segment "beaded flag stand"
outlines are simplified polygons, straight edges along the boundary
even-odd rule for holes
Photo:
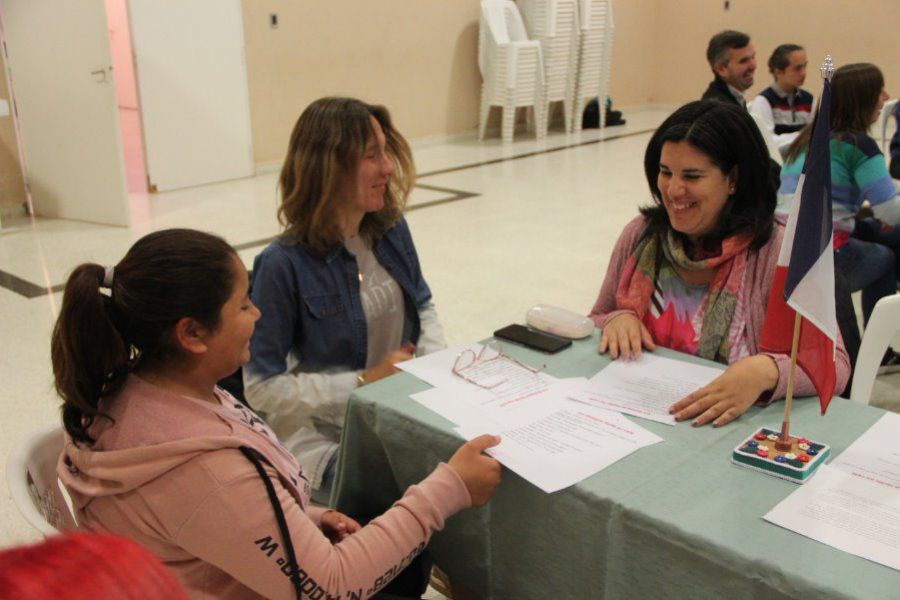
[[[830,447],[826,444],[812,441],[803,437],[790,435],[790,417],[801,317],[799,313],[795,316],[790,368],[785,403],[785,415],[780,432],[762,427],[736,447],[731,455],[733,463],[798,483],[803,483],[809,479],[830,454]]]
[[[780,432],[766,428],[761,428],[735,448],[732,455],[732,462],[740,466],[746,467],[797,483],[803,483],[809,479],[830,454],[830,446],[801,437],[790,436],[791,446],[788,450],[779,450],[776,446],[780,438]]]
[[[791,354],[791,363],[788,378],[785,403],[785,414],[780,431],[767,428],[761,428],[734,448],[731,459],[734,464],[755,470],[801,484],[808,480],[825,461],[830,454],[830,447],[826,444],[812,441],[803,437],[790,435],[790,419],[802,315],[796,313],[795,318]],[[823,78],[830,81],[834,71],[834,67],[831,56],[827,56],[821,70]]]

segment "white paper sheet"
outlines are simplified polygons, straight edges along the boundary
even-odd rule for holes
[[[440,388],[430,388],[432,389],[410,395],[410,398],[443,417],[455,425],[478,424],[482,422],[483,412],[473,408],[467,403],[459,401],[457,393]]]
[[[451,372],[458,356],[465,350],[470,350],[476,354],[482,349],[482,345],[477,343],[454,347],[396,364],[396,367],[411,374],[425,382],[437,388],[444,387],[452,387],[466,383]]]
[[[632,361],[617,360],[590,378],[586,387],[572,395],[572,399],[592,405],[674,426],[675,421],[668,411],[671,405],[695,390],[706,385],[722,374],[722,370],[655,355],[643,351],[640,359]]]
[[[469,382],[453,373],[453,368],[460,354],[468,349],[476,355],[484,348],[478,343],[451,348],[396,364],[396,367],[409,373],[437,388],[453,388],[460,387],[478,390],[483,388]],[[466,371],[467,376],[483,385],[491,386],[497,383],[504,382],[491,391],[496,395],[503,395],[510,393],[517,396],[521,391],[542,386],[557,379],[544,373],[535,374],[510,360],[489,361],[482,367],[475,366]]]
[[[499,400],[492,390],[484,390],[471,385],[451,388],[435,388],[411,395],[411,398],[456,424],[461,426],[473,424],[478,425],[489,423],[504,427],[529,423],[546,415],[573,404],[566,396],[585,385],[587,379],[580,377],[568,379],[556,380],[541,388],[537,393],[528,393]]]
[[[503,439],[500,445],[489,450],[499,461],[544,491],[553,492],[578,482],[644,446],[662,441],[658,436],[634,424],[622,415],[591,404],[575,402],[569,399],[588,384],[585,378],[558,379],[544,373],[535,373],[510,360],[486,361],[464,370],[467,377],[483,385],[477,385],[452,373],[459,354],[469,349],[477,355],[483,347],[478,343],[450,349],[402,363],[397,367],[436,387],[410,396],[416,401],[458,425],[457,430],[464,438],[471,439],[485,433],[500,434]]]
[[[505,466],[544,491],[550,493],[566,488],[605,468],[640,448],[662,441],[660,437],[633,423],[621,414],[592,407],[569,403],[528,423],[494,429],[494,424],[468,425],[456,428],[465,439],[472,439],[484,433],[499,434],[502,439],[499,445],[486,451]]]
[[[900,413],[886,413],[839,456],[829,464],[834,467],[876,483],[893,487],[900,493]]]
[[[812,479],[794,492],[763,517],[770,522],[854,555],[900,570],[900,491],[892,486],[877,483],[859,475],[828,465],[822,465]]]

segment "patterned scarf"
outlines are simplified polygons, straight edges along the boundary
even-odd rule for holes
[[[748,236],[732,236],[723,241],[720,254],[713,256],[704,256],[694,260],[689,257],[679,237],[671,229],[663,236],[646,236],[639,241],[627,262],[616,293],[617,308],[634,310],[642,321],[650,305],[661,260],[688,271],[697,271],[715,268],[715,273],[709,285],[709,290],[700,309],[703,316],[703,322],[696,354],[701,357],[727,364],[729,353],[729,333],[747,264],[747,249],[752,239]]]

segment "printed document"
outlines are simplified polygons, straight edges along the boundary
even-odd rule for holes
[[[504,425],[498,429],[490,424],[458,426],[457,430],[465,439],[472,439],[484,433],[492,433],[501,435],[501,444],[486,451],[505,466],[544,491],[550,493],[566,488],[605,468],[638,449],[662,441],[660,437],[633,423],[621,414],[592,407],[569,403],[532,421],[514,426]]]
[[[811,480],[778,505],[763,518],[771,522],[841,550],[896,569],[900,571],[900,414],[886,413],[841,454],[828,465],[823,465]]]
[[[590,378],[586,387],[571,396],[572,400],[674,426],[675,421],[668,411],[672,404],[709,383],[722,374],[722,369],[685,362],[643,352],[640,359],[631,361],[617,360]]]
[[[834,467],[868,480],[892,487],[900,492],[900,414],[890,412],[885,414],[840,455],[829,464]]]
[[[822,465],[814,477],[771,510],[764,518],[770,522],[843,551],[900,571],[900,489],[872,481],[867,478],[831,465]]]
[[[445,350],[396,365],[435,387],[410,397],[457,425],[457,432],[468,440],[485,433],[497,434],[502,437],[501,444],[487,451],[508,468],[548,493],[570,486],[603,469],[642,447],[662,441],[660,437],[633,423],[621,414],[590,404],[575,402],[569,399],[588,384],[585,378],[558,379],[544,373],[533,371],[512,359],[488,352],[489,359],[458,361],[458,357],[475,358],[483,348],[479,343]]]
[[[499,399],[492,390],[479,389],[475,386],[444,388],[434,388],[411,395],[411,398],[459,426],[491,424],[510,426],[530,423],[564,407],[575,405],[566,397],[586,384],[586,378],[579,378],[556,380],[544,386],[538,391],[504,399]]]
[[[533,390],[557,379],[544,373],[535,374],[512,360],[504,358],[475,364],[463,371],[468,378],[483,386],[489,386],[498,395],[521,392],[528,389]],[[407,372],[437,388],[452,388],[456,387],[484,389],[452,372],[459,356],[469,350],[473,356],[479,355],[485,346],[476,343],[452,348],[396,364],[397,368]]]

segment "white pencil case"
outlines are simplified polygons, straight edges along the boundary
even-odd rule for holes
[[[555,335],[571,339],[579,339],[591,335],[595,324],[588,318],[566,309],[542,304],[537,304],[526,312],[526,322],[530,327]]]

